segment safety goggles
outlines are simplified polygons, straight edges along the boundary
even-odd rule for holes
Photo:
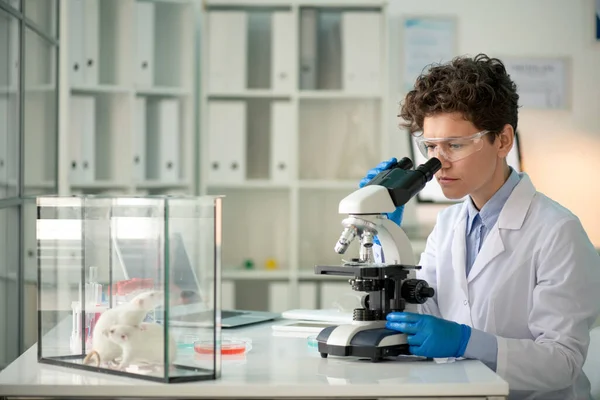
[[[415,139],[417,147],[422,155],[428,159],[434,157],[438,158],[442,157],[449,162],[453,162],[461,160],[482,149],[483,145],[483,136],[490,132],[486,130],[467,137],[439,138],[430,138],[420,137]]]

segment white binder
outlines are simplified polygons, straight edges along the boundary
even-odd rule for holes
[[[300,282],[298,286],[299,288],[299,292],[298,296],[300,309],[318,309],[317,298],[317,284],[313,282]]]
[[[290,309],[290,305],[289,284],[285,282],[269,282],[269,312],[281,313],[285,311]]]
[[[78,99],[81,103],[83,125],[81,131],[81,163],[80,180],[83,182],[93,182],[95,179],[95,151],[96,147],[95,143],[96,135],[96,120],[95,116],[96,106],[96,98],[91,96],[82,96]]]
[[[277,11],[272,13],[272,45],[272,69],[271,86],[273,91],[278,92],[289,92],[294,89],[293,70],[295,63],[293,48],[295,27],[294,20],[292,13],[288,11]]]
[[[318,17],[317,10],[313,9],[305,9],[301,11],[300,20],[300,30],[301,34],[300,47],[300,90],[314,90],[317,86],[317,79],[318,31]]]
[[[233,310],[236,308],[235,303],[235,281],[221,281],[221,310]]]
[[[136,83],[139,87],[152,87],[154,80],[154,34],[155,12],[155,4],[148,2],[142,2],[136,1],[135,12],[136,16],[135,20],[136,26],[136,41],[135,52],[136,62],[134,72]]]
[[[148,131],[148,152],[155,157],[149,156],[148,159],[153,161],[147,163],[148,175],[149,179],[157,179],[162,182],[175,182],[179,180],[180,161],[179,156],[180,136],[179,103],[177,99],[163,99],[147,103],[148,115],[148,123],[147,127]]]
[[[82,178],[81,159],[82,145],[81,147],[83,133],[84,119],[83,115],[84,111],[83,103],[81,100],[81,96],[71,96],[69,102],[70,100],[69,119],[70,117],[69,126],[69,180],[73,183],[80,183]]]
[[[231,11],[209,11],[208,16],[208,71],[209,93],[222,93],[241,92],[247,88],[247,36],[248,32],[247,21],[247,16],[245,12]]]
[[[132,169],[134,182],[140,182],[145,180],[146,172],[146,99],[143,97],[136,97],[135,102],[135,122],[132,147],[133,155],[133,164]]]
[[[83,57],[84,63],[83,68],[84,84],[92,86],[98,84],[99,54],[99,0],[85,0],[83,9],[84,37],[84,41]]]
[[[245,181],[246,171],[246,104],[242,101],[211,101],[208,106],[209,141],[208,146],[208,181],[212,183],[237,183]]]
[[[290,145],[294,129],[294,111],[291,103],[286,101],[277,101],[272,103],[271,116],[271,144],[270,171],[271,179],[276,182],[289,182],[291,178],[291,169],[292,167]]]
[[[69,28],[69,42],[68,46],[69,50],[70,70],[70,81],[72,85],[82,85],[84,82],[84,26],[84,9],[85,5],[84,0],[71,0],[67,3],[69,8]]]
[[[367,93],[374,94],[381,91],[382,59],[381,14],[373,12],[343,12],[342,17],[342,80],[343,89],[348,92],[357,93]]]

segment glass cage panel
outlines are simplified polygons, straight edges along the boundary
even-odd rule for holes
[[[215,379],[220,376],[220,304],[221,200],[219,196],[182,197],[170,196],[120,197],[81,195],[77,196],[41,196],[36,198],[37,208],[36,235],[38,252],[39,300],[38,309],[39,335],[38,358],[40,362],[165,382],[176,382]],[[198,354],[194,349],[202,343],[208,351]]]

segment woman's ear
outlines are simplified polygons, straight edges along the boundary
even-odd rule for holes
[[[498,150],[498,155],[501,157],[507,157],[513,146],[514,142],[514,129],[510,124],[506,124],[501,132],[498,134],[496,143]]]

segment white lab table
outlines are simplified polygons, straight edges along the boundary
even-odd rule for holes
[[[275,336],[270,326],[287,322],[278,321],[234,330],[222,330],[225,336],[248,338],[252,340],[252,348],[243,359],[229,359],[224,356],[221,378],[213,381],[168,384],[37,363],[37,345],[33,346],[14,362],[0,373],[0,398],[9,397],[87,398],[92,397],[117,398],[211,398],[377,398],[430,399],[435,398],[458,399],[480,399],[497,400],[507,398],[509,389],[508,384],[481,362],[473,360],[463,360],[445,364],[408,357],[377,363],[364,360],[330,357],[323,360],[314,347],[309,347],[306,338]]]

